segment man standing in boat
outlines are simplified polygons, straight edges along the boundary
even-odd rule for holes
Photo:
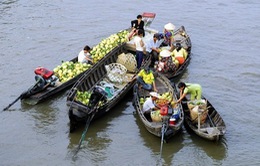
[[[144,46],[145,46],[142,37],[143,39],[143,33],[144,31],[140,29],[138,32],[138,34],[139,35],[135,36],[134,41],[134,45],[136,49],[136,54],[137,68],[139,69],[141,67],[144,55],[143,50],[144,52]]]

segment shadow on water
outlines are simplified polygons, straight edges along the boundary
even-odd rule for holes
[[[51,125],[55,125],[54,124],[59,122],[61,117],[59,117],[59,113],[60,111],[64,111],[65,112],[57,102],[65,105],[63,102],[65,96],[65,92],[54,97],[56,98],[51,98],[50,100],[46,100],[37,104],[38,105],[28,105],[27,103],[21,102],[21,110],[26,112],[29,111],[31,116],[32,116],[35,121],[36,127],[40,129],[45,129]],[[54,130],[50,128],[49,128],[48,130]],[[45,131],[44,131],[42,132],[47,132]]]
[[[202,138],[197,135],[190,129],[184,123],[185,129],[190,136],[190,138],[192,141],[196,146],[196,147],[200,148],[211,158],[219,161],[223,160],[227,158],[228,145],[225,136],[223,137],[218,141],[210,141]]]
[[[155,165],[171,165],[173,161],[174,155],[175,154],[181,150],[184,146],[183,139],[184,141],[182,130],[181,130],[172,137],[167,143],[163,143],[162,154],[160,157],[161,138],[157,137],[152,134],[146,129],[144,125],[136,113],[135,116],[135,121],[139,129],[140,136],[141,136],[144,142],[144,145],[150,149],[151,149],[152,153],[152,154],[156,159],[157,157],[157,164]]]

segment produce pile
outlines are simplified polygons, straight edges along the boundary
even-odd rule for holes
[[[89,102],[92,92],[86,91],[81,91],[77,90],[76,95],[76,96],[75,100],[79,102],[83,103],[83,104],[88,106]],[[104,101],[99,101],[98,106],[99,107],[103,106],[104,105]]]
[[[92,57],[94,63],[98,62],[101,59],[109,52],[119,44],[121,44],[128,41],[128,35],[129,33],[126,29],[115,34],[113,34],[107,38],[101,41],[98,45],[94,46],[90,53]]]
[[[165,105],[170,103],[171,105],[171,106],[175,107],[173,106],[177,103],[176,102],[173,97],[171,93],[169,92],[164,92],[166,93],[162,93],[159,97],[160,98],[156,100],[156,105],[161,106]],[[140,98],[140,104],[143,105],[145,101],[145,100],[144,98]],[[146,99],[147,100],[149,97],[146,98]]]
[[[56,76],[59,78],[60,82],[64,83],[65,82],[73,78],[84,71],[90,69],[92,65],[85,63],[75,62],[75,63],[71,61],[66,61],[54,68],[54,70],[53,70]]]
[[[115,34],[113,34],[107,38],[101,41],[98,45],[94,46],[90,53],[93,60],[94,64],[98,62],[101,59],[109,52],[119,44],[121,44],[128,41],[128,33],[129,33],[126,29]],[[92,65],[83,63],[68,61],[64,62],[62,62],[62,64],[54,68],[54,74],[59,78],[60,82],[64,83],[65,82],[73,78],[79,74],[87,70],[92,67]]]

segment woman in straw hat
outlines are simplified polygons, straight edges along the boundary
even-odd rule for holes
[[[171,47],[175,45],[173,45],[174,39],[174,31],[175,27],[172,23],[168,23],[164,25],[164,40],[163,45],[165,46],[169,46]]]
[[[157,71],[162,72],[174,72],[176,70],[176,66],[174,62],[172,61],[171,52],[167,50],[162,50],[160,53],[160,59],[157,67]]]

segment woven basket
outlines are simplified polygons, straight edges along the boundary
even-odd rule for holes
[[[116,83],[123,83],[125,79],[125,76],[127,71],[126,67],[119,63],[112,63],[108,65],[105,65],[105,66],[107,73],[108,78],[111,82]]]
[[[117,61],[117,63],[119,63],[125,66],[129,72],[135,72],[137,67],[137,63],[135,57],[132,53],[123,53],[119,55]]]

